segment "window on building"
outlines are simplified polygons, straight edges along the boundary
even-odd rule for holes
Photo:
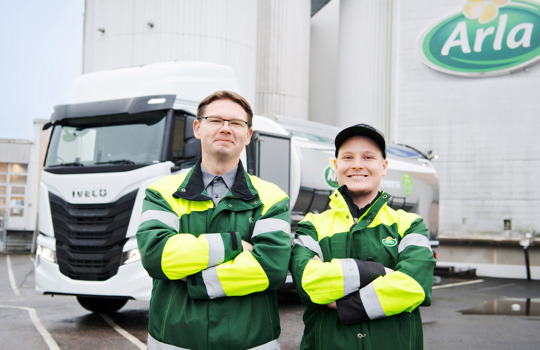
[[[24,214],[24,209],[19,207],[13,207],[15,208],[10,208],[10,216],[13,217],[22,217]]]
[[[12,163],[11,166],[10,172],[14,174],[21,174],[19,173],[26,174],[27,172],[27,168],[29,167],[25,164]]]
[[[11,187],[11,194],[13,195],[17,194],[18,195],[24,195],[25,191],[25,187],[18,186],[15,186]],[[1,194],[1,189],[0,192]]]
[[[5,225],[4,227],[5,221],[4,223],[5,213],[5,208],[1,207],[0,208],[0,232],[3,232]],[[0,235],[0,239],[2,238]]]
[[[12,185],[16,184],[21,185],[25,185],[27,180],[27,176],[25,175],[10,175],[10,184]]]
[[[0,208],[1,216],[0,229],[4,228],[9,222],[9,217],[23,217],[26,198],[26,188],[28,177],[28,165],[20,163],[0,163]],[[5,221],[5,214],[9,214],[8,221]]]
[[[0,229],[3,229],[5,223],[4,220],[6,209],[6,197],[4,196],[0,196],[0,214],[1,212],[0,219],[2,220],[2,224],[0,224]]]

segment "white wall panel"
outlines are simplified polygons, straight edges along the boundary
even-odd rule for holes
[[[294,1],[280,0],[259,0],[258,19],[257,54],[257,99],[255,112],[260,113],[276,113],[307,120],[309,85],[308,81],[309,69],[309,54],[310,0],[298,0]]]
[[[540,88],[540,65],[536,64],[525,70],[503,76],[487,78],[466,78],[447,75],[430,69],[421,62],[418,53],[419,40],[424,31],[437,21],[461,10],[464,4],[461,0],[443,0],[431,1],[429,7],[423,0],[411,0],[399,6],[399,49],[396,59],[398,77],[396,83],[396,115],[398,128],[397,141],[413,145],[423,150],[432,149],[441,157],[435,163],[441,183],[440,228],[442,235],[502,234],[504,219],[512,219],[513,229],[524,232],[532,225],[540,230],[540,176],[540,142],[538,136],[540,121],[538,117],[538,92]]]
[[[255,75],[257,16],[257,2],[249,0],[204,0],[139,0],[135,1],[123,0],[87,0],[84,51],[84,72],[131,66],[163,61],[178,60],[189,61],[194,60],[207,61],[231,66],[236,72],[243,95],[251,102],[255,102]]]
[[[340,26],[337,94],[337,107],[338,125],[346,126],[362,122],[376,126],[388,135],[390,131],[391,103],[392,60],[393,0],[341,0],[340,17]]]
[[[340,0],[332,0],[311,18],[310,49],[309,97],[309,119],[313,121],[334,125],[339,121],[336,118],[337,82],[339,38],[339,18]]]

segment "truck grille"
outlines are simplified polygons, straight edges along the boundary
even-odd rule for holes
[[[116,274],[120,265],[123,247],[126,241],[126,234],[137,191],[133,191],[113,203],[99,204],[72,204],[68,203],[58,196],[49,193],[51,212],[56,241],[56,251],[57,259],[61,273],[75,280],[103,281],[108,279]]]

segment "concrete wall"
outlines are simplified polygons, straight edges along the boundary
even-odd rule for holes
[[[1,149],[0,156],[0,162],[11,163],[23,163],[28,164],[30,161],[32,141],[27,140],[9,139],[0,139],[0,145]]]
[[[321,123],[328,123],[335,120],[337,113],[337,72],[339,52],[339,24],[340,0],[332,0],[311,18],[310,55],[309,92],[309,119]]]
[[[443,239],[440,247],[435,250],[438,253],[437,264],[438,269],[451,269],[456,272],[474,271],[477,276],[524,279],[529,278],[535,280],[540,279],[540,240],[535,241],[533,245],[528,249],[529,268],[527,272],[525,254],[524,249],[514,240],[478,240],[472,241],[467,239],[463,240],[451,239]]]
[[[186,61],[195,60],[206,61],[228,65],[234,69],[240,81],[240,87],[250,102],[255,100],[256,45],[257,33],[257,2],[248,0],[217,1],[179,0],[134,1],[128,0],[108,1],[104,0],[87,0],[84,27],[84,36],[83,73],[101,70],[139,65],[162,61],[181,60]]]
[[[419,55],[419,41],[421,36],[429,27],[442,18],[462,11],[465,1],[459,0],[441,0],[433,1],[411,0],[399,5],[397,29],[395,98],[397,131],[396,141],[413,145],[422,150],[432,149],[440,158],[434,162],[439,176],[441,188],[440,215],[440,234],[472,238],[489,235],[503,236],[503,219],[512,219],[512,230],[523,232],[534,226],[540,230],[540,176],[540,144],[538,137],[540,122],[538,115],[538,92],[540,88],[540,65],[536,64],[512,74],[486,78],[466,78],[444,74],[429,68],[421,62]]]
[[[331,124],[343,127],[363,122],[371,124],[382,130],[387,136],[391,136],[392,94],[392,54],[394,23],[394,0],[332,0],[313,17],[311,23],[312,34],[310,60],[310,120]]]
[[[309,37],[310,0],[287,1],[283,0],[211,0],[207,1],[191,0],[119,1],[87,0],[86,5],[84,38],[83,73],[101,70],[145,64],[155,62],[176,60],[187,61],[194,60],[207,61],[231,66],[237,75],[241,92],[248,99],[256,113],[272,113],[295,116],[307,120],[308,110]]]
[[[258,0],[257,30],[257,48],[256,59],[257,63],[256,88],[256,98],[254,112],[260,114],[268,113],[292,116],[299,119],[308,119],[309,68],[310,8],[310,0],[289,1],[285,0]]]

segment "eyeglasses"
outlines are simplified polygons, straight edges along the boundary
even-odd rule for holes
[[[201,117],[198,119],[203,119],[208,121],[208,123],[212,126],[221,127],[226,123],[224,122],[228,122],[229,127],[233,128],[234,129],[242,129],[249,126],[248,122],[244,121],[245,120],[233,119],[229,120],[221,118],[221,117],[214,116],[211,116],[207,117]]]

